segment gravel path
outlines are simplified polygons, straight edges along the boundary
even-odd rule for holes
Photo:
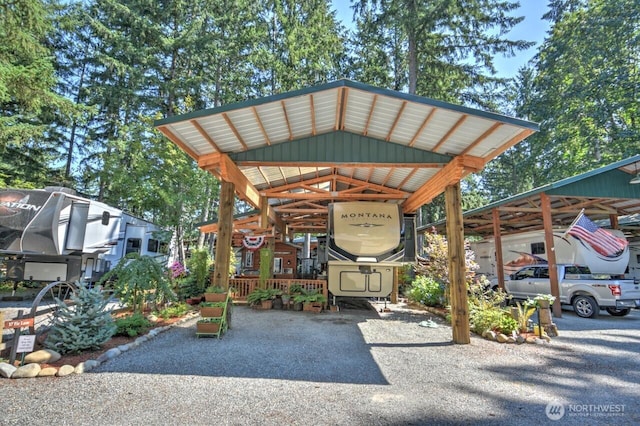
[[[235,306],[231,330],[221,339],[195,338],[195,320],[188,321],[107,362],[90,373],[59,378],[0,380],[0,425],[203,425],[218,424],[241,425],[398,425],[453,424],[636,424],[640,423],[640,340],[637,333],[640,317],[637,311],[625,318],[579,319],[569,312],[556,321],[562,335],[547,345],[514,345],[500,344],[473,337],[470,345],[453,345],[451,328],[429,313],[412,311],[401,305],[390,305],[392,313],[353,309],[317,314],[283,311],[257,311]],[[549,403],[566,411],[560,420],[553,423],[544,411]],[[436,328],[421,327],[420,322],[431,318],[440,325]],[[585,323],[596,330],[585,334]],[[617,410],[615,416],[602,410]]]

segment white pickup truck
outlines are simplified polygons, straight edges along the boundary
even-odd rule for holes
[[[581,317],[590,318],[598,316],[600,309],[606,309],[609,314],[615,316],[626,316],[632,308],[640,308],[640,285],[631,280],[622,280],[612,279],[608,276],[601,276],[591,273],[587,267],[583,266],[558,264],[559,296],[561,304],[572,305],[576,314]],[[505,281],[505,291],[515,299],[532,299],[539,294],[551,294],[548,264],[539,264],[524,267],[509,276],[509,279]]]

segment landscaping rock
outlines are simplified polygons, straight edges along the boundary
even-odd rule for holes
[[[485,338],[489,340],[496,341],[497,337],[496,333],[493,331],[489,330],[486,335]]]
[[[82,374],[86,372],[88,372],[100,365],[100,364],[101,363],[96,360],[89,360],[80,363],[75,367],[74,372],[76,374]]]
[[[48,377],[55,376],[58,370],[57,368],[53,367],[44,367],[46,368],[42,368],[38,374],[37,377]]]
[[[100,363],[113,358],[121,354],[121,351],[117,348],[112,348],[102,354],[98,357],[96,361]]]
[[[5,378],[11,378],[13,373],[14,373],[17,368],[14,366],[10,364],[5,362],[1,362],[0,365],[0,376],[4,377]]]
[[[519,335],[516,338],[516,342],[517,344],[521,344],[525,343],[525,338],[523,336]]]
[[[59,368],[57,374],[55,374],[59,377],[62,377],[67,376],[74,373],[75,371],[75,367],[71,365],[65,364]]]
[[[52,363],[60,360],[61,356],[58,352],[47,349],[43,349],[45,350],[40,350],[27,354],[24,359],[24,363]]]
[[[30,363],[17,368],[14,372],[11,377],[13,379],[26,378],[30,378],[37,377],[41,370],[41,366],[36,363]]]
[[[505,334],[499,333],[498,335],[497,333],[496,340],[500,343],[506,343],[508,339],[508,338]]]

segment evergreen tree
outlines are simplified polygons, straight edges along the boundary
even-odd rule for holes
[[[108,301],[99,287],[89,288],[86,283],[77,283],[79,289],[71,295],[71,304],[67,305],[64,301],[56,299],[57,309],[54,314],[52,326],[48,333],[44,344],[46,348],[56,351],[61,354],[72,353],[77,353],[87,350],[97,350],[114,335],[116,328],[110,313],[107,309]]]

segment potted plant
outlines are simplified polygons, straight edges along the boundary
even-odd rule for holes
[[[196,327],[196,334],[219,334],[222,321],[222,318],[214,317],[209,318],[202,318],[197,322]]]
[[[316,290],[310,291],[304,291],[300,294],[296,295],[294,298],[294,303],[302,303],[304,311],[309,311],[318,313],[322,311],[323,305],[327,300],[325,296]]]
[[[281,290],[277,289],[271,289],[255,288],[247,297],[247,301],[249,305],[257,309],[271,309],[273,300],[277,295],[281,294]]]
[[[200,313],[201,317],[222,317],[226,303],[227,302],[205,302],[200,303]]]
[[[227,291],[219,286],[210,286],[205,289],[204,297],[206,302],[222,302],[226,301],[227,295]]]
[[[555,297],[549,294],[538,294],[534,299],[535,305],[540,308],[543,309],[549,309],[551,304],[555,301]]]
[[[300,300],[296,301],[296,296],[301,295],[304,291],[303,287],[299,284],[294,284],[289,287],[289,294],[291,298],[293,301],[293,310],[298,311],[304,310],[303,309],[303,304]]]

